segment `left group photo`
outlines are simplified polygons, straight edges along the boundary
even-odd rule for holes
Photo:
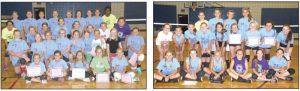
[[[146,2],[1,2],[1,89],[146,89],[147,83],[146,79],[147,75],[146,59],[147,55],[146,48],[147,32],[146,17]]]

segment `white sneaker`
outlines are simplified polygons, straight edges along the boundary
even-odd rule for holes
[[[70,77],[68,77],[68,80],[74,80],[74,78]]]
[[[92,76],[91,81],[94,81],[95,79],[95,77],[93,77]]]
[[[41,83],[43,84],[47,84],[47,80],[42,80]]]
[[[27,80],[26,79],[26,84],[32,83],[30,82],[32,81]]]
[[[88,78],[83,78],[83,81],[86,82],[90,82],[90,79]]]

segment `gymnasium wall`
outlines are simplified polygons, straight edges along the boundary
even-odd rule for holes
[[[112,10],[112,14],[114,14],[117,18],[120,17],[124,17],[129,19],[133,19],[136,16],[141,19],[146,19],[146,3],[144,2],[137,2],[139,3],[131,2],[112,2],[114,3],[106,2],[73,2],[75,3],[70,2],[66,3],[67,2],[59,2],[51,3],[49,2],[45,3],[41,3],[41,5],[35,4],[37,3],[25,2],[20,3],[14,2],[2,2],[1,5],[1,15],[6,17],[10,18],[11,12],[14,10],[18,11],[20,16],[19,17],[20,19],[24,19],[26,18],[25,14],[26,10],[33,10],[32,6],[33,7],[45,7],[46,9],[46,18],[48,18],[52,16],[52,10],[56,9],[60,11],[60,15],[65,16],[65,12],[70,9],[71,10],[73,10],[73,16],[75,15],[75,11],[78,10],[82,10],[82,16],[86,17],[86,11],[87,9],[91,9],[100,8],[101,10],[101,14],[105,14],[104,13],[103,11],[106,6],[111,6]],[[146,21],[142,21],[140,22],[128,22],[131,27],[138,27],[141,29],[146,29]],[[124,10],[126,9],[131,9],[129,10]]]
[[[220,1],[220,2],[218,1],[217,3],[224,6],[225,7],[240,7],[238,8],[245,7],[250,7],[252,16],[260,23],[261,21],[262,8],[298,8],[298,2],[271,2],[263,1],[251,2],[247,1],[241,2],[242,1],[237,2],[231,1],[226,2]],[[184,3],[186,2],[154,2],[154,4],[163,5],[174,5],[178,6],[176,8],[177,14],[188,14],[189,9],[188,8],[184,8]],[[182,11],[183,9],[183,13]]]

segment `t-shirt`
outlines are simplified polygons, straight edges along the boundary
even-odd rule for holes
[[[2,30],[2,37],[0,38],[7,40],[7,42],[9,42],[13,40],[14,38],[14,34],[13,34],[16,29],[16,28],[11,29],[13,30],[7,30],[9,29],[5,28],[3,29]]]
[[[115,15],[111,14],[108,16],[104,15],[102,16],[103,22],[105,22],[107,25],[109,30],[111,30],[114,26],[115,23],[117,23],[117,17],[116,19]]]
[[[252,69],[254,69],[259,73],[263,72],[264,70],[268,70],[269,68],[268,61],[264,58],[261,60],[256,60],[258,61],[257,64],[257,68],[255,64],[256,64],[254,59],[253,61],[252,59]]]
[[[51,68],[56,68],[67,69],[68,67],[67,63],[62,59],[58,60],[60,61],[53,60],[50,62],[48,67]]]
[[[156,68],[159,70],[161,70],[162,73],[166,75],[169,75],[175,72],[175,70],[177,70],[180,66],[178,60],[175,58],[174,57],[171,61],[167,61],[164,59],[162,59],[159,63]]]
[[[109,46],[110,53],[116,53],[117,49],[119,48],[119,44],[121,41],[119,37],[118,36],[117,40],[113,39],[110,39],[110,38],[106,40],[106,42]]]
[[[115,71],[119,72],[123,72],[121,71],[126,70],[126,66],[128,66],[128,63],[126,58],[125,57],[124,55],[120,60],[118,57],[114,57],[111,64],[112,64],[112,66],[115,70]]]
[[[156,41],[156,45],[158,45],[165,44],[160,42],[168,42],[172,41],[172,39],[173,33],[171,32],[169,32],[166,34],[165,35],[163,31],[160,31],[157,36]]]
[[[108,58],[106,57],[101,57],[95,56],[92,61],[90,65],[91,68],[95,70],[95,71],[99,73],[104,72],[108,69],[110,68],[109,61],[108,63]]]

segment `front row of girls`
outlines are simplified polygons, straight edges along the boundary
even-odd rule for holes
[[[285,54],[291,55],[292,52],[294,39],[293,38],[292,31],[289,25],[284,25],[282,31],[277,34],[276,30],[273,28],[273,24],[271,21],[267,21],[264,28],[259,29],[258,23],[254,22],[250,22],[249,26],[249,30],[244,32],[240,31],[237,23],[234,23],[230,26],[231,30],[226,30],[222,23],[216,23],[215,31],[209,30],[208,24],[204,22],[200,24],[199,32],[195,30],[195,26],[192,24],[188,24],[188,29],[183,33],[181,27],[176,27],[174,34],[171,30],[172,26],[167,23],[162,27],[162,31],[159,32],[156,41],[156,46],[159,51],[160,55],[160,60],[162,59],[171,44],[174,43],[174,47],[176,55],[176,57],[179,61],[182,68],[183,64],[183,53],[185,49],[185,46],[187,46],[189,50],[194,49],[199,50],[201,49],[203,64],[205,67],[209,66],[209,56],[215,52],[215,50],[220,50],[223,58],[226,62],[227,68],[231,64],[229,59],[235,57],[235,52],[239,49],[245,50],[245,56],[249,62],[251,50],[254,54],[259,49],[264,49],[264,55],[268,61],[270,58],[270,51],[273,45],[268,45],[263,42],[265,38],[271,37],[275,39],[275,43],[276,49],[281,48],[283,49]],[[241,43],[237,44],[230,44],[230,36],[234,34],[240,34]],[[249,39],[253,37],[257,37],[261,39],[261,43],[258,45],[249,45]],[[229,56],[230,53],[230,58]]]
[[[247,59],[244,55],[243,50],[239,49],[235,53],[236,56],[232,58],[229,68],[227,70],[226,63],[222,57],[221,52],[217,50],[211,58],[209,66],[205,67],[203,64],[203,60],[201,60],[201,57],[197,56],[197,50],[193,49],[189,51],[189,55],[184,62],[184,66],[183,69],[180,69],[180,65],[177,58],[173,57],[172,51],[167,51],[165,56],[160,61],[156,68],[159,69],[154,74],[154,78],[156,82],[177,82],[180,80],[186,80],[203,81],[203,77],[207,77],[209,81],[217,83],[223,83],[226,73],[231,77],[231,81],[236,81],[250,83],[255,80],[256,81],[265,81],[276,82],[280,79],[290,81],[294,79],[290,76],[294,74],[295,70],[292,68],[290,68],[290,60],[286,59],[284,55],[284,50],[280,48],[276,50],[276,54],[271,58],[269,62],[265,59],[264,53],[262,49],[257,49],[255,57],[252,61],[251,69],[249,69]],[[252,70],[252,73],[249,71]]]
[[[86,31],[80,39],[80,34],[78,30],[73,31],[72,36],[72,40],[68,40],[66,37],[66,33],[63,29],[59,31],[59,36],[57,40],[52,40],[52,34],[50,31],[46,31],[44,36],[46,40],[43,40],[42,35],[38,34],[34,34],[34,42],[30,44],[30,47],[25,41],[21,39],[21,32],[16,29],[13,33],[14,38],[9,44],[7,50],[9,57],[12,62],[14,68],[17,75],[21,75],[23,78],[27,78],[26,75],[26,67],[28,63],[37,63],[36,66],[40,63],[45,66],[48,71],[51,67],[62,66],[62,68],[67,69],[78,66],[84,68],[89,68],[89,65],[85,65],[93,62],[93,60],[98,59],[94,56],[96,55],[96,47],[98,46],[102,47],[101,52],[105,54],[108,54],[109,66],[113,66],[113,60],[118,57],[118,53],[117,49],[122,48],[118,45],[120,40],[117,36],[118,32],[116,29],[112,29],[110,37],[108,37],[107,42],[103,41],[97,42],[97,39],[104,39],[100,37],[100,31],[94,31],[95,40],[88,36],[90,33]],[[139,31],[138,27],[133,29],[133,34],[128,37],[129,54],[131,55],[134,53],[138,54],[138,55],[142,53],[144,43],[143,38],[139,35]],[[141,64],[139,60],[135,66],[137,66],[137,72],[141,75]],[[126,68],[125,62],[121,64],[117,64],[118,69],[122,68]],[[37,77],[32,77],[28,78],[29,82]],[[37,57],[39,57],[39,62],[35,62]],[[97,67],[103,67],[96,65],[97,70],[95,72],[99,71]],[[44,73],[42,77],[44,79],[46,75]],[[92,50],[95,54],[95,55],[91,55]],[[101,45],[109,47],[107,49]],[[84,81],[89,81],[89,79],[84,79]],[[75,62],[83,62],[81,63],[73,63]],[[83,57],[85,61],[81,60]],[[65,60],[62,62],[58,60]],[[39,82],[45,82],[44,80]],[[74,60],[75,59],[81,59],[79,60]],[[116,55],[112,57],[111,55]],[[126,61],[128,59],[125,57]],[[50,73],[47,71],[48,75]],[[30,61],[33,60],[33,62]],[[99,47],[98,50],[99,52]],[[45,68],[40,68],[43,69]]]

